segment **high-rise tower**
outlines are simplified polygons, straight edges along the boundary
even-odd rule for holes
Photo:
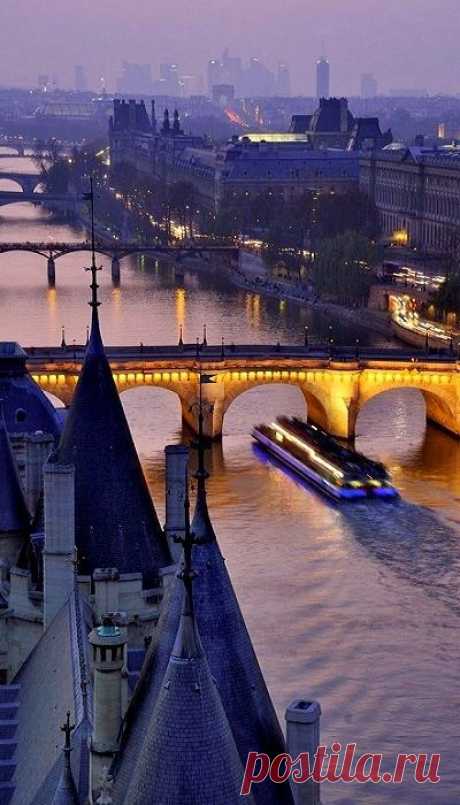
[[[322,98],[330,98],[330,66],[328,60],[323,57],[318,60],[316,70],[316,95],[318,100]]]

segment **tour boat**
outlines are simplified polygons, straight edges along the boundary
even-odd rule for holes
[[[253,438],[270,453],[325,494],[337,500],[356,500],[368,498],[394,498],[399,495],[391,482],[384,465],[374,461],[343,445],[320,428],[295,418],[280,417],[277,421],[267,425],[257,425],[252,432]]]

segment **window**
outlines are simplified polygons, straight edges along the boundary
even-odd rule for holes
[[[15,413],[15,420],[17,423],[21,423],[25,421],[27,415],[25,410],[21,408],[18,408]]]

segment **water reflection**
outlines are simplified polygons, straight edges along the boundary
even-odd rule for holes
[[[296,387],[275,385],[256,388],[235,399],[224,419],[224,442],[208,451],[209,499],[214,524],[266,677],[281,717],[289,698],[300,695],[321,699],[324,740],[358,741],[361,750],[386,752],[392,759],[397,751],[441,751],[443,782],[421,796],[418,786],[408,783],[394,791],[391,787],[323,788],[323,803],[393,803],[443,805],[457,802],[460,646],[458,639],[460,442],[426,425],[423,395],[410,389],[384,394],[368,403],[359,415],[357,447],[386,462],[403,497],[400,505],[335,506],[254,451],[249,433],[253,424],[283,414],[305,416],[305,399]],[[123,260],[121,288],[112,288],[109,262],[101,257],[102,326],[106,343],[176,343],[180,323],[189,342],[200,336],[206,321],[209,341],[240,341],[302,343],[304,325],[327,338],[329,321],[287,301],[281,313],[278,300],[257,297],[229,286],[224,276],[185,272],[178,287],[173,266],[146,260],[142,272],[136,260]],[[46,262],[30,254],[0,256],[0,339],[16,339],[23,343],[60,343],[60,325],[65,322],[67,340],[84,341],[88,315],[88,277],[82,269],[82,255],[70,255],[57,262],[57,286],[51,299],[46,284]],[[163,389],[139,388],[121,395],[160,518],[164,517],[164,445],[184,440],[178,397]],[[6,240],[80,239],[82,232],[51,222],[42,211],[23,205],[1,209],[0,238]],[[344,327],[339,336],[345,341],[351,334]]]

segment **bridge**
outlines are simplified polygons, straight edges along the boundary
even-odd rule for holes
[[[0,180],[6,180],[16,183],[21,189],[22,193],[28,195],[33,194],[41,183],[40,175],[36,173],[23,173],[8,171],[4,172],[0,172]],[[4,191],[0,191],[1,196]]]
[[[167,389],[179,397],[183,419],[192,429],[197,430],[197,405],[200,371],[212,375],[215,382],[202,385],[206,435],[214,440],[221,437],[225,415],[234,401],[243,393],[255,387],[276,384],[286,384],[298,387],[304,396],[309,419],[337,437],[353,438],[359,412],[369,400],[389,390],[407,388],[418,389],[425,399],[427,419],[457,436],[460,436],[460,360],[448,352],[436,355],[386,350],[338,347],[238,345],[224,346],[180,345],[174,346],[107,347],[106,351],[119,393],[141,386]],[[60,348],[26,347],[29,371],[38,384],[66,404],[70,404],[84,357],[84,345]]]
[[[14,156],[24,157],[26,148],[32,147],[33,143],[26,143],[23,139],[19,138],[5,136],[0,138],[0,147],[4,147],[9,149],[12,151]],[[11,154],[2,154],[1,156],[7,157],[11,157]]]
[[[134,255],[144,255],[159,259],[171,259],[178,263],[191,260],[198,260],[202,262],[210,261],[216,257],[238,262],[239,249],[235,247],[223,246],[170,246],[159,243],[149,243],[109,241],[105,242],[97,241],[96,250],[98,254],[108,257],[111,261],[111,270],[113,282],[118,283],[121,275],[120,262],[123,258]],[[56,276],[56,260],[65,255],[78,252],[89,252],[92,248],[91,241],[69,242],[30,242],[0,242],[0,254],[20,251],[33,253],[43,257],[47,260],[48,283],[54,287]],[[59,197],[40,194],[35,194],[45,200]],[[16,197],[22,198],[22,194],[12,193]]]

